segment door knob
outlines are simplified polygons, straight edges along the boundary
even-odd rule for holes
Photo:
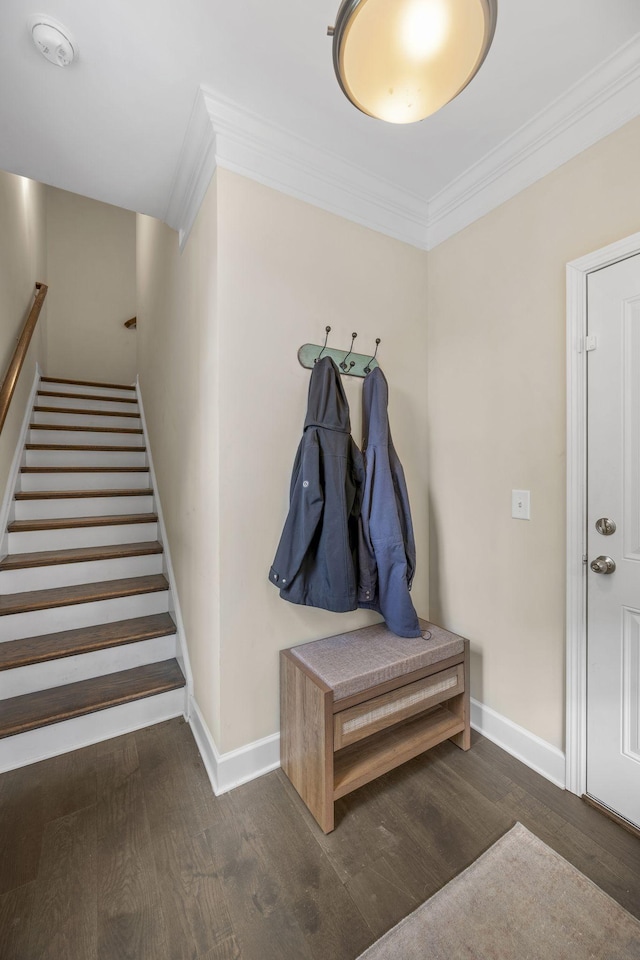
[[[591,562],[590,567],[593,572],[599,574],[610,574],[614,572],[616,568],[614,560],[606,556],[599,556]]]

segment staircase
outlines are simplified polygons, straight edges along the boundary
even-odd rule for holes
[[[135,387],[42,377],[39,384],[5,541],[9,553],[0,562],[0,771],[15,767],[181,714],[185,712],[185,679],[178,661],[177,627],[169,612],[172,607],[150,477],[146,447]]]

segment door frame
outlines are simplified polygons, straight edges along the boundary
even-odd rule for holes
[[[587,330],[587,279],[589,274],[640,253],[640,232],[630,236],[566,264],[566,371],[567,375],[566,488],[566,789],[579,796],[586,794],[587,652],[587,563],[586,546],[587,486],[587,357],[585,341]]]

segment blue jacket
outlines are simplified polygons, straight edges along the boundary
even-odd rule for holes
[[[360,507],[364,474],[362,457],[350,434],[349,408],[338,369],[330,357],[324,357],[315,364],[310,379],[307,414],[303,434],[295,459],[291,481],[289,511],[269,576],[270,582],[279,588],[282,599],[338,612],[357,609],[357,563]]]
[[[365,464],[365,480],[361,516],[361,532],[359,550],[359,607],[375,610],[381,614],[390,630],[401,637],[421,637],[420,625],[410,595],[416,560],[414,535],[404,472],[392,442],[388,419],[388,384],[381,369],[377,366],[365,378],[363,386],[363,453]]]

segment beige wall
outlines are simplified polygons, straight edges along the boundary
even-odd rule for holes
[[[429,273],[427,366],[429,431],[431,617],[472,639],[472,694],[481,701],[559,748],[564,741],[565,387],[565,265],[569,261],[640,230],[640,120],[635,120],[430,252]],[[511,488],[531,489],[531,521],[511,520]]]
[[[113,206],[50,187],[47,191],[47,246],[50,289],[48,296],[48,372],[50,376],[132,383],[136,374],[136,333],[122,326],[136,311],[136,214]]]
[[[219,197],[220,542],[221,648],[221,748],[228,750],[278,731],[278,651],[293,644],[351,629],[380,618],[364,611],[341,615],[286,603],[267,579],[286,515],[291,471],[304,420],[310,371],[298,365],[297,350],[305,342],[322,343],[325,324],[331,324],[330,345],[349,347],[352,331],[358,331],[357,352],[374,351],[376,336],[382,339],[378,357],[389,381],[391,430],[407,477],[417,541],[417,574],[412,596],[420,615],[428,614],[425,349],[426,255],[418,250],[224,170],[218,172]],[[361,379],[343,378],[351,409],[353,437],[360,443]]]
[[[178,254],[176,235],[163,225],[142,216],[138,221],[139,367],[156,468],[194,670],[197,700],[223,753],[277,731],[278,725],[277,653],[283,647],[361,625],[373,617],[363,612],[340,616],[284,603],[266,579],[286,514],[289,476],[304,417],[309,373],[298,365],[295,353],[302,342],[320,342],[326,322],[332,325],[331,343],[348,345],[354,329],[362,352],[381,336],[380,360],[391,385],[391,426],[408,478],[418,545],[418,574],[414,594],[418,612],[470,637],[473,645],[473,694],[483,703],[560,748],[564,737],[565,263],[640,228],[640,196],[635,188],[640,146],[640,122],[636,120],[427,254],[221,169],[215,177],[183,255]],[[532,520],[511,520],[511,488],[532,490]],[[360,381],[347,379],[355,439],[360,440]]]
[[[17,340],[34,300],[36,281],[47,282],[45,232],[45,188],[39,183],[0,171],[0,355],[0,377],[4,378],[7,367],[13,355]],[[43,366],[45,356],[47,303],[45,302],[0,438],[0,498],[4,493],[29,395],[34,379],[36,362]]]
[[[215,739],[219,742],[220,681],[219,664],[219,573],[217,401],[216,248],[216,190],[214,181],[204,201],[184,254],[179,253],[176,233],[159,221],[138,215],[137,230],[138,314],[138,358],[140,383],[151,448],[193,670],[196,700]]]
[[[267,577],[286,515],[290,474],[305,415],[309,373],[297,363],[297,349],[303,342],[321,342],[325,325],[332,324],[332,345],[349,345],[351,330],[358,331],[357,347],[365,353],[381,337],[380,360],[390,382],[392,431],[407,477],[418,544],[418,569],[413,596],[420,615],[428,613],[425,350],[426,254],[224,170],[218,171],[182,257],[178,255],[175,234],[147,218],[139,218],[139,365],[145,408],[194,672],[196,697],[220,750],[225,752],[278,731],[278,652],[281,648],[371,622],[376,616],[366,612],[338,615],[285,603]],[[346,378],[354,437],[360,442],[360,380]]]

